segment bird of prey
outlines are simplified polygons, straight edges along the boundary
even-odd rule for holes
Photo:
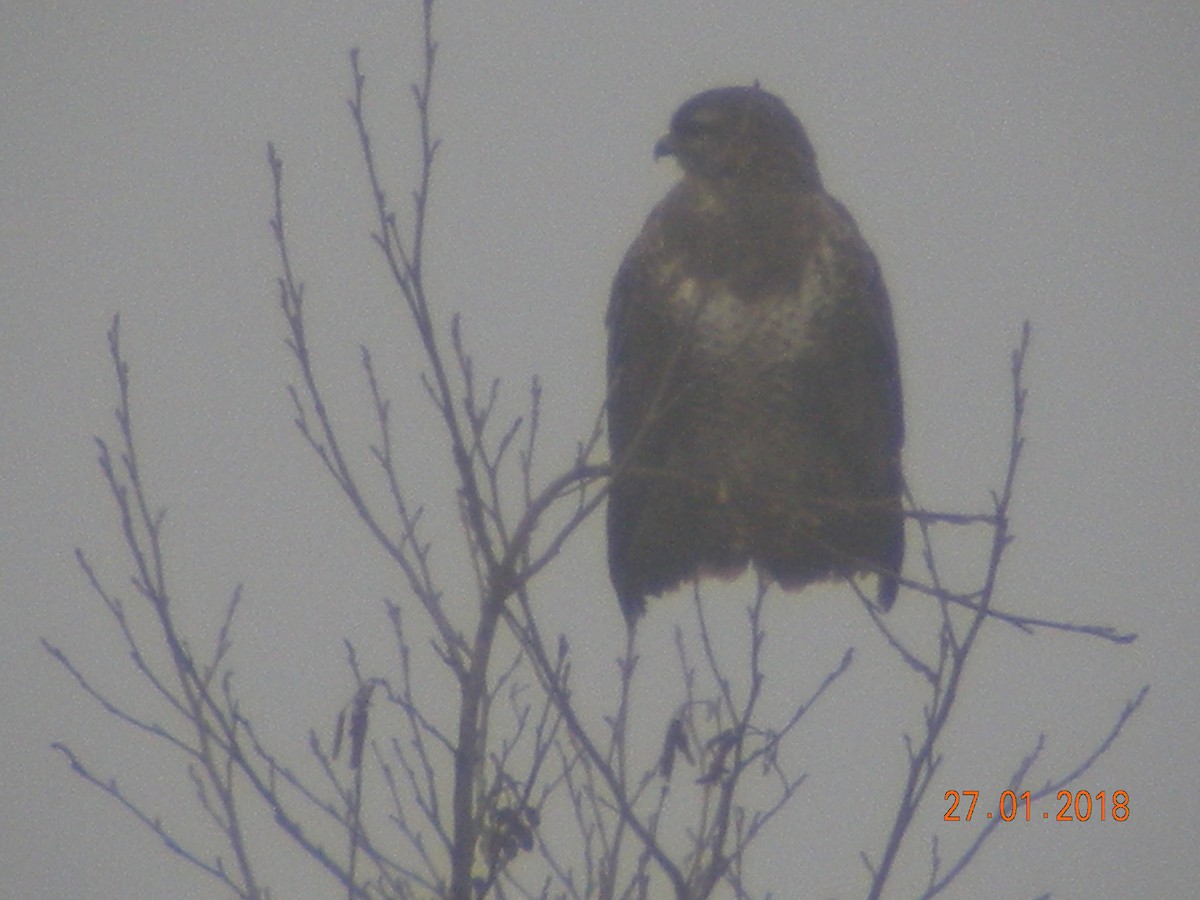
[[[878,263],[847,210],[824,191],[812,147],[798,119],[779,98],[755,86],[717,88],[695,95],[678,109],[653,155],[675,157],[684,175],[650,214],[615,276],[608,312],[608,421],[613,467],[608,509],[609,571],[625,617],[631,624],[645,609],[645,599],[707,574],[732,578],[752,563],[761,574],[792,590],[823,579],[873,572],[879,576],[877,603],[888,610],[895,599],[904,550],[901,459],[904,431],[897,347],[890,305]]]

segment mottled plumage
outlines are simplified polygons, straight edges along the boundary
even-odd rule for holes
[[[786,588],[859,572],[880,572],[878,602],[886,609],[893,604],[905,545],[901,493],[902,400],[890,303],[877,262],[846,209],[824,192],[811,146],[799,122],[780,99],[756,87],[729,87],[700,93],[678,109],[654,156],[674,155],[684,176],[651,213],[615,277],[609,308],[609,432],[614,470],[608,509],[609,569],[624,613],[631,622],[644,610],[645,600],[702,574],[735,575],[751,562]]]

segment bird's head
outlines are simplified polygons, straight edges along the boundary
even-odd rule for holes
[[[712,89],[696,95],[679,107],[671,121],[670,131],[656,143],[654,157],[673,156],[686,173],[721,179],[749,178],[770,180],[787,179],[814,190],[822,189],[814,151],[799,121],[779,98],[755,85],[751,87],[738,86]]]

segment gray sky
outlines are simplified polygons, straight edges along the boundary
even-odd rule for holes
[[[1200,618],[1193,601],[1200,570],[1200,377],[1196,261],[1200,238],[1200,8],[1193,3],[751,4],[482,4],[441,10],[435,128],[444,141],[431,223],[430,288],[443,311],[462,310],[478,364],[507,381],[512,414],[532,372],[546,384],[544,475],[559,469],[589,425],[603,391],[603,313],[612,272],[650,207],[676,176],[649,153],[677,103],[702,88],[757,79],[792,105],[816,146],[826,187],[850,207],[881,260],[895,305],[907,408],[906,472],[918,497],[932,509],[983,510],[1002,473],[1009,405],[1008,356],[1024,317],[1034,321],[1027,448],[998,604],[1028,614],[1115,625],[1142,635],[1133,647],[994,629],[985,638],[947,742],[947,768],[931,790],[929,827],[911,836],[900,884],[919,885],[943,790],[995,785],[1045,731],[1050,743],[1035,782],[1068,769],[1102,737],[1126,699],[1150,681],[1150,699],[1121,741],[1077,787],[1131,794],[1130,822],[1008,825],[955,896],[1171,896],[1196,883]],[[371,214],[348,109],[348,48],[361,46],[378,152],[394,197],[405,196],[412,152],[409,82],[418,74],[416,16],[408,4],[9,4],[0,15],[0,403],[0,678],[5,686],[0,728],[0,893],[28,898],[218,896],[215,885],[174,859],[105,797],[73,777],[48,743],[65,739],[169,820],[191,794],[177,767],[96,711],[37,645],[39,635],[61,644],[107,688],[139,699],[117,636],[73,563],[72,548],[83,545],[120,590],[126,570],[89,436],[110,435],[114,394],[104,330],[120,310],[148,480],[169,511],[168,549],[188,619],[209,630],[235,583],[246,585],[236,661],[240,685],[279,744],[303,755],[307,728],[331,723],[349,688],[340,647],[343,634],[369,643],[385,624],[377,600],[399,588],[295,436],[283,386],[291,376],[276,310],[267,139],[284,154],[288,212],[323,369],[348,429],[369,425],[355,347],[364,339],[393,364],[389,377],[398,406],[421,403],[403,355],[413,351],[368,237]],[[876,851],[894,773],[836,767],[820,750],[845,740],[869,743],[871,766],[903,764],[900,731],[916,726],[921,696],[892,694],[900,671],[841,590],[775,598],[781,660],[773,683],[809,685],[854,642],[862,661],[851,691],[815,726],[806,810],[837,808],[838,821],[792,820],[763,861],[827,896],[863,893],[858,849]],[[606,583],[598,520],[544,587],[561,601],[580,659],[611,660],[619,651],[619,615]],[[664,601],[645,624],[642,651],[666,640],[686,604]],[[280,874],[280,897],[328,896],[304,868]],[[893,616],[920,623],[922,601],[903,595]]]

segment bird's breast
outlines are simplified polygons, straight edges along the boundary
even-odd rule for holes
[[[814,350],[815,323],[821,316],[821,292],[816,289],[814,277],[801,278],[797,289],[785,292],[768,292],[749,299],[728,284],[692,278],[683,278],[671,296],[670,313],[674,330],[679,334],[693,364],[712,369],[712,377],[756,379],[781,366],[789,368]]]

